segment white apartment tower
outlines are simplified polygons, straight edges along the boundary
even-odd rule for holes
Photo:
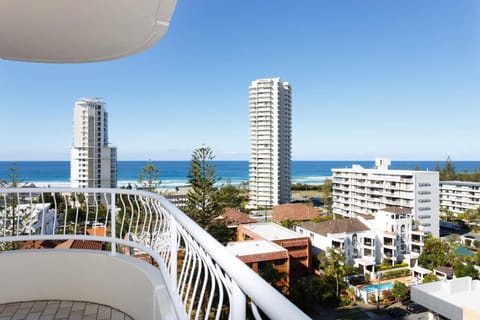
[[[74,108],[73,133],[73,144],[71,150],[71,186],[75,188],[115,188],[117,185],[117,148],[109,146],[108,137],[108,114],[106,111],[105,102],[100,98],[84,98],[77,101]]]
[[[421,225],[424,231],[439,237],[439,173],[435,171],[393,170],[389,169],[390,159],[376,159],[376,166],[372,169],[367,169],[355,164],[352,168],[340,169],[332,169],[333,177],[333,213],[348,217],[355,217],[359,215],[374,215],[386,207],[401,207],[410,209],[416,222]]]
[[[289,202],[291,194],[291,87],[288,82],[282,82],[278,77],[268,79],[259,79],[251,82],[249,89],[250,133],[251,153],[249,167],[249,207],[254,208],[271,206]]]

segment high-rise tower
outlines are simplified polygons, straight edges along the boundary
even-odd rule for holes
[[[288,82],[282,82],[278,77],[268,79],[259,79],[252,82],[249,88],[250,132],[251,153],[249,167],[249,208],[267,207],[289,202],[291,194],[291,87]]]
[[[85,98],[77,101],[74,108],[73,133],[73,144],[71,150],[71,186],[75,188],[115,188],[117,185],[117,148],[109,146],[108,137],[108,113],[106,112],[105,103],[102,98]]]

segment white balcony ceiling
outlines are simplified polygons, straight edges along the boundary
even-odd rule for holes
[[[177,0],[22,0],[0,0],[0,57],[4,59],[27,61],[59,63],[88,62],[110,60],[134,54],[150,47],[162,38],[166,32]]]

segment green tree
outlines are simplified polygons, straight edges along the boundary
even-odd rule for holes
[[[451,248],[447,242],[445,242],[438,238],[434,238],[433,236],[429,235],[425,240],[423,250],[419,257],[418,262],[421,266],[425,268],[432,269],[438,266],[452,266],[455,261],[455,257]]]
[[[335,289],[335,296],[339,298],[340,288],[345,286],[344,278],[346,274],[346,269],[345,265],[346,263],[346,259],[343,253],[332,248],[328,248],[326,253],[324,252],[320,253],[318,257],[320,269],[324,269],[325,275],[332,277],[335,281],[336,286]]]
[[[216,173],[214,164],[208,163],[214,159],[214,155],[212,151],[209,147],[203,146],[194,151],[192,155],[191,165],[188,177],[188,180],[191,187],[187,195],[187,205],[185,212],[202,227],[208,230],[208,225],[211,223],[212,219],[219,215],[219,209],[213,200],[215,192],[215,184],[219,179]]]
[[[287,218],[286,218],[280,222],[280,226],[281,225],[286,228],[291,229],[292,229],[295,224],[295,222]]]
[[[423,279],[422,283],[428,283],[438,281],[439,279],[435,274],[431,273],[423,277]]]
[[[331,212],[333,201],[332,191],[333,187],[333,183],[331,179],[326,179],[323,184],[321,188],[321,198],[324,205],[328,212]]]
[[[328,282],[316,276],[311,277],[304,277],[299,279],[290,285],[289,292],[289,298],[294,304],[300,308],[305,311],[311,310],[314,304],[319,301],[325,304],[325,301],[322,296],[322,293],[326,292],[330,292],[333,299],[333,305],[336,301],[335,292],[335,288],[332,290],[328,290],[326,286],[334,286],[334,282]]]
[[[0,226],[0,233],[3,234],[12,235],[26,233],[30,232],[33,224],[26,209],[20,209],[18,206],[20,198],[19,198],[17,193],[7,195],[6,199],[6,203],[2,203],[0,209],[4,209],[5,221]],[[12,167],[9,168],[9,172],[7,175],[7,179],[0,179],[0,187],[5,188],[19,188],[24,186],[25,182],[22,180],[17,167],[16,162],[13,162]],[[16,249],[18,244],[14,242],[8,243],[2,242],[0,245],[0,250],[11,249]]]
[[[9,172],[7,175],[8,179],[1,179],[0,182],[0,187],[11,188],[16,188],[25,186],[26,183],[20,178],[22,176],[18,173],[18,169],[16,163],[17,162],[13,162],[12,167],[9,168]]]
[[[455,167],[450,157],[451,156],[448,156],[444,166],[440,171],[440,180],[442,181],[455,180],[457,175]]]
[[[408,297],[409,295],[409,290],[407,286],[403,283],[401,282],[395,281],[393,286],[391,290],[391,294],[392,294],[396,301],[402,301]]]
[[[227,183],[221,186],[217,191],[212,194],[212,198],[215,205],[219,211],[220,211],[227,207],[239,209],[242,208],[244,197],[242,196],[240,188],[237,187],[231,184],[228,180]]]
[[[161,184],[161,181],[158,179],[160,175],[160,172],[152,162],[150,159],[147,164],[142,168],[139,174],[138,181],[142,186],[144,190],[153,191]]]
[[[479,279],[479,272],[471,262],[463,263],[458,261],[455,265],[455,276],[458,278],[468,276],[472,277],[474,279]]]
[[[259,271],[259,275],[267,282],[272,286],[278,290],[281,291],[283,287],[281,283],[282,280],[286,277],[286,273],[280,271],[274,268],[273,263],[265,263],[261,269]]]
[[[236,240],[235,239],[236,235],[234,231],[228,227],[225,223],[221,222],[215,222],[217,223],[213,223],[209,224],[208,228],[208,232],[219,242],[223,245],[225,246],[228,242]]]

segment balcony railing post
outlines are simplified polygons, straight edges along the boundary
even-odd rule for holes
[[[112,192],[111,195],[111,252],[112,254],[116,254],[116,210],[115,202],[116,204],[115,192]]]
[[[178,256],[177,257],[178,252],[177,243],[178,243],[177,234],[178,234],[177,229],[177,222],[174,216],[170,214],[170,249],[171,247],[170,254],[170,271],[169,269],[171,280],[171,287],[175,292],[177,285],[177,266],[178,260],[177,262]]]
[[[246,299],[245,295],[241,289],[240,289],[235,281],[232,281],[232,297],[230,307],[231,319],[246,319]]]

